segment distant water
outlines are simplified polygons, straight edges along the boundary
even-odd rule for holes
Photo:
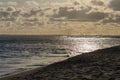
[[[6,37],[2,36],[0,38],[0,76],[3,75],[15,72],[18,72],[33,68],[34,68],[46,65],[54,62],[57,61],[63,60],[67,58],[67,55],[73,56],[78,55],[82,53],[90,52],[99,49],[101,49],[109,47],[116,46],[120,45],[120,38],[118,37],[114,38],[116,37],[76,37],[58,36],[4,36]]]

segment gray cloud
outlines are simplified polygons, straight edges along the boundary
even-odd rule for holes
[[[9,12],[14,12],[16,10],[15,7],[8,7],[6,10]]]
[[[55,18],[66,17],[67,20],[72,20],[85,21],[97,21],[103,19],[107,16],[107,14],[102,12],[94,12],[88,13],[91,9],[91,7],[86,8],[82,8],[82,10],[77,10],[72,7],[60,7],[59,10],[58,14],[54,15],[53,17]]]
[[[109,16],[103,19],[102,22],[103,23],[120,23],[120,15],[113,15],[109,14]]]
[[[20,12],[13,7],[6,7],[8,8],[3,9],[5,8],[1,8],[0,15],[0,20],[3,21],[15,21],[16,17],[18,17],[19,13]]]
[[[74,5],[79,5],[81,4],[77,1],[73,2]]]
[[[112,0],[109,5],[109,7],[116,11],[120,11],[120,0]]]
[[[0,2],[0,6],[4,5],[3,4],[3,2]]]
[[[7,5],[10,6],[17,6],[19,4],[16,2],[14,2],[10,1],[12,2],[7,2]]]
[[[90,2],[94,5],[96,5],[103,6],[104,4],[105,3],[99,0],[93,0]]]
[[[70,7],[70,6],[59,7],[58,12],[52,16],[51,20],[65,20],[69,21],[70,20],[81,21],[85,22],[84,21],[92,22],[96,21],[104,23],[119,23],[120,21],[120,13],[118,12],[117,12],[120,8],[118,2],[119,4],[120,0],[114,0],[110,2],[110,0],[109,1],[99,0],[89,0],[88,3],[89,3],[88,5],[84,4],[86,5],[81,5],[81,3],[77,1],[73,2],[73,6]],[[111,8],[110,6],[111,4]]]
[[[33,7],[38,7],[40,5],[35,1],[26,1],[25,4],[25,6],[35,8]]]
[[[104,1],[102,0],[89,0],[90,4],[86,5],[80,5],[82,4],[81,1],[75,1],[72,3],[68,3],[69,5],[62,5],[62,3],[55,3],[60,5],[62,6],[53,7],[53,6],[49,8],[50,7],[44,6],[46,7],[40,7],[37,2],[33,1],[26,1],[24,6],[23,7],[19,7],[15,8],[15,6],[9,7],[0,8],[0,19],[1,23],[3,20],[4,22],[11,21],[11,23],[18,25],[23,25],[25,26],[30,25],[28,26],[37,25],[43,25],[49,23],[50,19],[52,21],[56,20],[60,21],[60,20],[64,21],[65,20],[69,21],[73,20],[76,21],[91,22],[95,22],[110,23],[114,22],[115,23],[119,23],[120,21],[120,15],[117,13],[115,12],[119,10],[119,5],[115,5],[116,3],[114,2],[119,2],[119,0],[114,0],[110,2],[109,7],[104,6],[106,5]],[[111,13],[111,8],[113,9]],[[29,10],[28,7],[28,6],[30,6]],[[15,4],[17,3],[13,3],[11,4]],[[50,5],[54,5],[53,3]]]
[[[20,26],[18,25],[25,26],[35,26],[44,25],[45,19],[43,18],[47,16],[45,16],[45,11],[50,10],[49,8],[45,8],[43,9],[39,8],[35,8],[30,10],[24,10],[21,8],[9,7],[5,7],[7,8],[0,8],[0,21],[6,25],[9,23],[16,25]]]

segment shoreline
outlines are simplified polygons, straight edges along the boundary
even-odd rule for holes
[[[41,54],[42,57],[46,58],[46,59],[49,58],[49,61],[48,62],[45,61],[45,62],[41,63],[41,64],[35,64],[35,66],[34,66],[34,64],[30,66],[33,66],[33,67],[30,68],[26,68],[27,69],[21,70],[21,71],[13,71],[13,72],[10,72],[2,75],[0,75],[0,78],[6,77],[6,76],[12,76],[17,74],[24,73],[24,72],[28,72],[28,71],[34,70],[34,69],[41,68],[46,66],[60,61],[62,61],[69,58],[67,54],[47,54],[47,55],[44,55],[44,54],[43,55]],[[55,61],[53,61],[54,59]],[[34,55],[33,58],[34,58]],[[38,58],[38,57],[35,57]],[[36,68],[35,67],[36,66]],[[53,62],[52,61],[53,61]],[[28,66],[29,66],[29,65]],[[37,66],[38,66],[38,67]]]
[[[38,68],[33,68],[33,69],[25,70],[20,72],[17,72],[17,73],[12,73],[12,74],[11,73],[5,74],[6,75],[0,76],[0,80],[5,78],[8,78],[13,76],[17,76],[18,75],[19,76],[19,75],[25,75],[25,74],[29,74],[29,71],[31,73],[36,71],[45,68],[48,66],[60,62],[64,61],[64,60],[61,60],[62,61],[54,62],[54,63],[47,65],[46,66],[38,67]],[[68,59],[68,58],[67,58]],[[65,60],[66,60],[66,59]]]
[[[112,47],[104,49],[97,50],[92,52],[86,53],[76,56],[72,57],[62,61],[53,63],[54,64],[51,64],[41,68],[38,68],[27,71],[20,73],[8,76],[7,76],[0,78],[0,80],[35,80],[33,79],[38,80],[55,80],[56,76],[57,78],[56,80],[62,79],[60,80],[65,80],[67,79],[72,80],[73,77],[75,76],[75,78],[74,80],[83,80],[81,79],[86,78],[86,80],[90,80],[91,79],[95,80],[95,77],[96,79],[98,75],[100,79],[107,80],[107,78],[110,78],[111,80],[111,77],[113,78],[118,78],[118,76],[116,77],[117,76],[111,76],[112,75],[117,74],[114,70],[112,73],[111,69],[119,70],[119,62],[120,60],[119,61],[120,55],[120,46],[115,46],[117,47]],[[86,73],[87,69],[89,71],[90,68],[90,72],[88,72],[89,74]],[[105,68],[105,70],[101,69],[104,68]],[[68,77],[65,77],[66,74]],[[111,73],[112,74],[110,75],[110,71]],[[55,75],[52,77],[50,76]],[[111,65],[113,66],[108,66]],[[95,75],[96,75],[97,76],[93,76]],[[118,66],[116,66],[117,64]],[[100,72],[99,70],[100,68]],[[67,75],[68,73],[69,75]],[[75,73],[76,75],[74,75]],[[95,74],[93,75],[91,74]],[[57,73],[59,74],[56,74]]]

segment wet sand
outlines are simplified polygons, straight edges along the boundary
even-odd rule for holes
[[[73,57],[63,61],[54,63],[54,64],[49,65],[45,67],[39,68],[32,70],[17,74],[16,75],[8,76],[5,77],[0,79],[1,80],[120,80],[120,46],[116,46],[118,47],[115,47],[99,50],[93,52],[87,53]]]

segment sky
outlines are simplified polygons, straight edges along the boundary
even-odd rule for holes
[[[23,35],[120,35],[120,0],[0,0],[0,35],[6,34],[11,35],[16,35],[18,34]]]

